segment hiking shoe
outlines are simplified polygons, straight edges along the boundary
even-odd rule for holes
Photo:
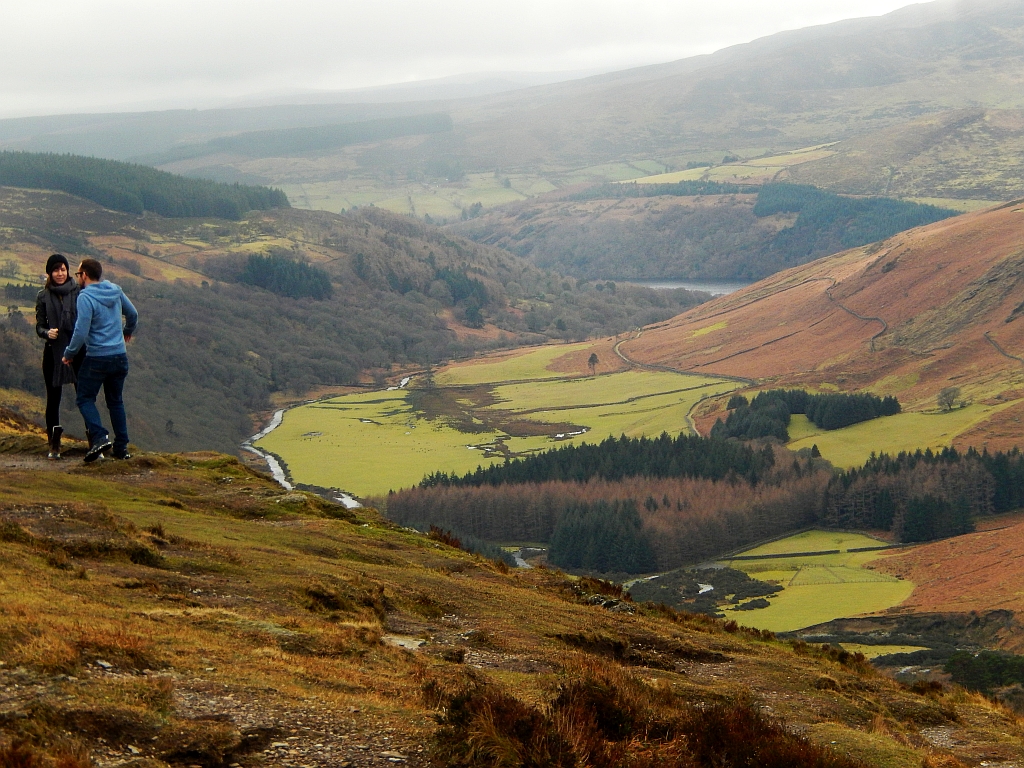
[[[88,450],[84,458],[84,463],[90,463],[94,462],[101,457],[103,453],[111,449],[114,445],[108,440],[103,440]]]
[[[63,426],[57,425],[50,430],[49,437],[49,445],[50,449],[49,458],[56,459],[61,458],[61,443],[63,431]]]
[[[48,458],[53,460],[57,460],[62,459],[62,455],[60,453],[51,451],[48,454]]]
[[[112,455],[113,458],[119,460],[127,460],[132,458],[132,454],[126,451],[120,453],[115,451]]]

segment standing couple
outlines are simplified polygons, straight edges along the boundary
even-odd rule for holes
[[[139,319],[136,309],[117,285],[102,279],[102,265],[96,259],[83,259],[74,277],[70,273],[69,261],[63,255],[54,254],[46,262],[47,281],[36,300],[36,331],[45,341],[43,369],[47,395],[46,424],[50,447],[50,458],[59,458],[63,428],[60,424],[60,404],[64,384],[75,383],[77,392],[76,403],[85,421],[89,443],[85,461],[92,462],[111,451],[114,458],[130,459],[126,416],[122,397],[124,384],[129,368],[125,344],[134,334]],[[113,443],[103,424],[95,402],[102,387],[114,434]]]

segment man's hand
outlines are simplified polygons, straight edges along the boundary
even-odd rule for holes
[[[59,333],[59,329],[49,329],[47,333],[47,337],[51,340],[55,340]]]
[[[71,365],[72,360],[66,357],[62,357],[62,363],[65,365]]]
[[[126,343],[131,343],[132,339],[133,338],[131,334],[124,334],[124,339]]]

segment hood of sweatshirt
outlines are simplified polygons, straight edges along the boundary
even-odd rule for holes
[[[89,297],[98,303],[108,308],[112,308],[120,303],[120,297],[122,293],[120,287],[115,284],[108,281],[104,281],[91,284],[82,291],[88,293]]]

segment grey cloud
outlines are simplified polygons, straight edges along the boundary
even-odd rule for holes
[[[905,0],[724,0],[717,3],[655,0],[472,0],[359,0],[174,0],[77,0],[4,0],[5,45],[0,50],[0,116],[137,107],[205,106],[248,93],[304,88],[343,89],[485,71],[545,71],[611,69],[682,58],[779,31],[856,16],[877,15],[907,4]]]

